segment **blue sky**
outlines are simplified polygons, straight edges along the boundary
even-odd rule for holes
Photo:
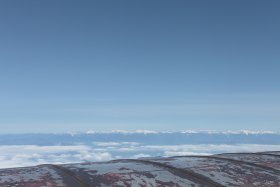
[[[183,130],[187,129],[204,130],[236,130],[243,129],[280,131],[280,89],[279,85],[280,77],[280,22],[279,1],[184,1],[167,1],[163,0],[147,1],[37,1],[0,1],[0,117],[1,133],[14,132],[54,132],[121,129],[130,130],[140,129],[157,130]]]

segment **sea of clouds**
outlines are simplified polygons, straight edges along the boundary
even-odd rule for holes
[[[164,157],[182,155],[205,155],[229,152],[249,152],[276,151],[280,151],[280,135],[277,133],[265,132],[261,133],[251,132],[227,132],[214,132],[168,132],[154,133],[146,131],[128,132],[117,131],[98,133],[94,132],[70,134],[44,134],[0,135],[0,168],[4,168],[30,166],[49,163],[56,164],[70,163],[103,161],[115,159],[126,158],[157,157]],[[202,138],[201,142],[196,140]]]

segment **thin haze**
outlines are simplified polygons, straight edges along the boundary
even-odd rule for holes
[[[236,130],[243,129],[280,131],[280,86],[280,20],[279,1],[238,0],[232,1],[217,0],[169,1],[162,0],[116,1],[85,1],[53,0],[43,1],[32,0],[28,1],[0,1],[0,133],[13,132],[60,132],[93,130],[100,131],[116,129],[133,130],[137,129],[158,130]]]

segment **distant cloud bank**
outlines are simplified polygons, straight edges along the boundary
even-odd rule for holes
[[[107,142],[99,142],[93,146],[78,145],[68,146],[37,146],[33,145],[5,146],[0,146],[0,168],[4,168],[28,166],[50,163],[57,164],[69,163],[86,162],[90,161],[94,162],[99,161],[104,161],[113,159],[128,158],[136,158],[157,156],[161,156],[165,157],[168,156],[191,155],[208,155],[213,153],[236,152],[247,152],[270,151],[280,150],[280,145],[261,145],[257,144],[221,145],[204,144],[202,145],[160,145],[156,146],[152,145],[146,145],[136,144],[133,142],[130,144],[124,144],[117,142],[110,142],[106,147]]]
[[[4,168],[35,165],[49,163],[58,164],[78,162],[99,161],[104,161],[113,159],[126,158],[157,157],[161,157],[183,155],[205,155],[229,152],[249,152],[272,151],[280,151],[280,134],[276,132],[264,131],[228,131],[224,132],[212,131],[192,131],[170,132],[161,132],[141,130],[137,131],[122,131],[118,130],[110,132],[101,132],[89,131],[85,133],[49,134],[20,134],[0,135],[0,168]]]

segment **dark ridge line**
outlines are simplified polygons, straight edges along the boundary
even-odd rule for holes
[[[269,155],[277,157],[280,157],[280,155],[278,154],[273,154],[275,153],[279,153],[279,151],[267,151],[265,152],[258,152],[258,154],[265,155]]]
[[[50,167],[56,170],[60,171],[65,174],[67,175],[79,184],[80,184],[80,187],[90,187],[90,185],[85,182],[78,176],[73,172],[70,170],[64,167],[58,165],[50,164],[44,164],[42,165],[38,165],[41,166],[45,166]]]
[[[261,152],[256,152],[259,153],[280,153],[280,151],[259,151]]]
[[[190,155],[188,156],[179,156],[169,157],[172,158],[189,157],[200,158],[208,158],[212,159],[228,161],[234,163],[243,165],[245,164],[253,167],[257,167],[258,168],[269,172],[273,172],[273,174],[275,174],[279,175],[280,173],[280,171],[274,168],[261,165],[250,162],[249,162],[238,160],[227,158],[211,156],[202,156],[194,155]]]
[[[273,154],[276,153],[280,153],[280,151],[265,151],[263,152],[249,153],[224,153],[218,154],[216,155],[231,154],[251,154],[260,155],[264,155],[271,156],[280,157],[280,155],[278,154]]]
[[[280,157],[280,155],[275,154],[271,153],[260,153],[261,155],[265,155],[277,157]]]
[[[280,157],[280,155],[274,154],[271,152],[258,152],[254,153],[224,153],[212,155],[213,156],[217,155],[217,156],[221,155],[234,154],[243,154],[244,155],[248,154],[251,155],[249,154],[254,155],[264,155],[276,157]],[[277,152],[279,151],[274,151]]]
[[[254,155],[263,155],[274,156],[279,157],[280,155],[274,154],[272,153],[276,152],[279,153],[279,151],[276,151],[272,152],[256,152],[254,153],[250,152],[246,153],[248,152],[244,152],[238,153],[239,152],[235,153],[237,152],[231,153],[223,153],[212,155],[213,156],[217,155],[217,156],[221,155],[234,154],[247,154],[251,155],[249,154]]]
[[[216,156],[229,155],[233,154],[234,155],[251,155],[266,156],[279,157],[280,155],[267,154],[255,153],[223,153],[221,154],[211,155],[216,158]],[[241,160],[237,160],[240,161],[247,163],[251,165],[253,164],[258,166],[259,167],[267,168],[268,169],[273,170],[277,173],[280,174],[280,170],[278,169],[276,169],[272,167],[261,165],[260,165],[256,163],[243,161]],[[225,158],[223,157],[217,157],[220,158]],[[234,160],[236,159],[231,159]],[[229,157],[228,159],[230,159]]]
[[[189,170],[180,168],[176,168],[176,167],[161,163],[148,160],[132,159],[118,159],[120,160],[115,160],[111,161],[111,163],[115,162],[131,162],[157,166],[161,168],[163,168],[168,171],[175,174],[175,175],[180,176],[179,174],[184,175],[187,179],[196,183],[199,183],[204,187],[204,185],[208,187],[227,187],[217,182],[212,180],[209,178],[205,176],[194,172]]]

